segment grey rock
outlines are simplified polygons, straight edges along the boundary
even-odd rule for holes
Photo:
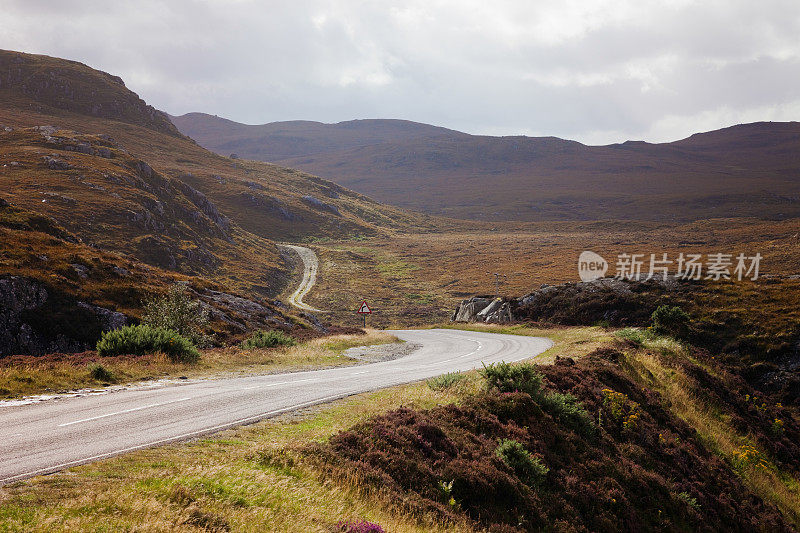
[[[220,213],[216,205],[208,199],[206,195],[181,181],[176,181],[178,187],[191,202],[200,209],[200,211],[214,223],[226,236],[231,227],[231,223],[229,219]]]
[[[311,324],[312,328],[319,332],[328,333],[328,330],[316,316],[312,314],[304,312],[300,312],[300,317],[304,319]]]
[[[476,320],[477,314],[493,302],[493,298],[479,297],[474,297],[462,301],[459,305],[451,318],[451,321],[458,322],[471,322]]]
[[[339,209],[335,206],[322,201],[310,195],[306,195],[302,197],[302,201],[308,205],[317,209],[325,210],[330,212],[336,215],[340,215]]]
[[[87,279],[89,274],[89,268],[83,264],[74,263],[69,265],[73,268],[80,278]]]
[[[35,126],[34,129],[41,133],[44,136],[52,136],[57,130],[58,129],[54,126],[50,125],[43,125],[39,126]]]
[[[78,302],[77,306],[81,309],[88,311],[95,315],[99,319],[103,331],[111,331],[122,327],[128,325],[128,319],[124,314],[117,312],[98,306],[93,305],[83,302]]]
[[[43,156],[43,160],[47,168],[54,170],[68,170],[74,168],[70,164],[62,160],[49,156]]]

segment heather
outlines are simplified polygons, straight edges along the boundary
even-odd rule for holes
[[[560,359],[552,366],[505,368],[500,387],[492,385],[458,403],[425,410],[401,408],[375,417],[331,438],[328,443],[310,449],[332,479],[356,473],[367,489],[387,490],[400,508],[422,516],[433,512],[445,520],[457,521],[465,516],[477,527],[497,531],[562,530],[566,531],[723,530],[730,531],[791,530],[778,510],[750,491],[736,467],[706,447],[696,431],[665,407],[662,396],[636,382],[622,367],[623,353],[607,348],[579,360]],[[591,426],[574,424],[575,417],[591,417]],[[760,422],[746,419],[744,425],[756,431]],[[792,453],[782,438],[783,453]]]

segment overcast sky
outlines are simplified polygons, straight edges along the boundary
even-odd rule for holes
[[[651,1],[647,0],[528,1],[416,0],[401,2],[361,1],[111,1],[0,0],[0,48],[71,58],[118,75],[147,102],[174,115],[198,110],[251,124],[297,119],[331,122],[361,118],[401,118],[449,127],[470,133],[498,135],[552,135],[596,145],[633,139],[667,141],[742,122],[800,120],[800,2],[794,0]]]

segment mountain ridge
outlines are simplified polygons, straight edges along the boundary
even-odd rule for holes
[[[204,131],[203,123],[207,116],[195,114],[190,121],[172,117],[181,131],[210,149],[272,162],[321,176],[386,203],[431,214],[466,219],[527,221],[621,219],[684,221],[733,216],[783,219],[800,216],[800,182],[800,122],[756,122],[700,133],[667,144],[630,141],[596,147],[555,137],[481,136],[444,129],[426,130],[416,122],[413,129],[393,136],[369,135],[369,128],[382,125],[381,120],[359,121],[360,143],[346,137],[333,143],[326,132],[323,144],[316,132],[295,130],[290,143],[278,135],[253,136],[254,129]],[[295,123],[273,123],[252,128],[275,132]],[[297,156],[285,157],[289,143]],[[323,125],[333,132],[336,125]]]

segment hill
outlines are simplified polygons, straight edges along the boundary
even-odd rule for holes
[[[180,116],[170,116],[171,120],[181,131],[192,132],[191,136],[203,146],[223,155],[234,153],[242,157],[264,161],[274,161],[313,154],[329,153],[388,142],[401,142],[410,138],[469,137],[456,131],[404,120],[356,120],[332,124],[309,121],[295,121],[279,122],[261,125],[246,125],[205,113],[190,113]]]
[[[435,214],[467,219],[533,221],[618,219],[631,220],[686,221],[722,217],[755,217],[781,219],[800,216],[800,123],[752,123],[696,135],[677,142],[657,144],[630,141],[607,146],[591,146],[552,137],[500,137],[478,136],[401,121],[368,120],[326,125],[311,123],[276,123],[259,126],[243,126],[206,115],[193,114],[172,118],[180,130],[211,150],[269,161],[310,172],[390,204]]]
[[[44,291],[58,310],[41,315],[65,322],[58,327],[41,321],[34,329],[42,335],[32,352],[85,348],[96,331],[64,334],[56,340],[49,332],[62,330],[79,301],[136,319],[144,296],[166,290],[168,284],[183,280],[212,307],[228,310],[214,314],[219,332],[240,333],[253,324],[292,325],[293,321],[266,300],[281,293],[293,265],[280,252],[273,241],[373,235],[398,227],[425,226],[425,217],[384,206],[333,183],[296,171],[258,162],[234,160],[211,153],[177,131],[164,113],[151,108],[114,76],[71,61],[0,50],[0,225],[5,227],[0,252],[0,280],[23,279],[26,283],[8,282],[16,299],[20,290]],[[20,349],[40,304],[14,310],[7,301],[0,306],[0,323],[15,328],[11,340],[3,341],[0,354]],[[142,276],[117,275],[116,271],[130,273],[132,268]]]

